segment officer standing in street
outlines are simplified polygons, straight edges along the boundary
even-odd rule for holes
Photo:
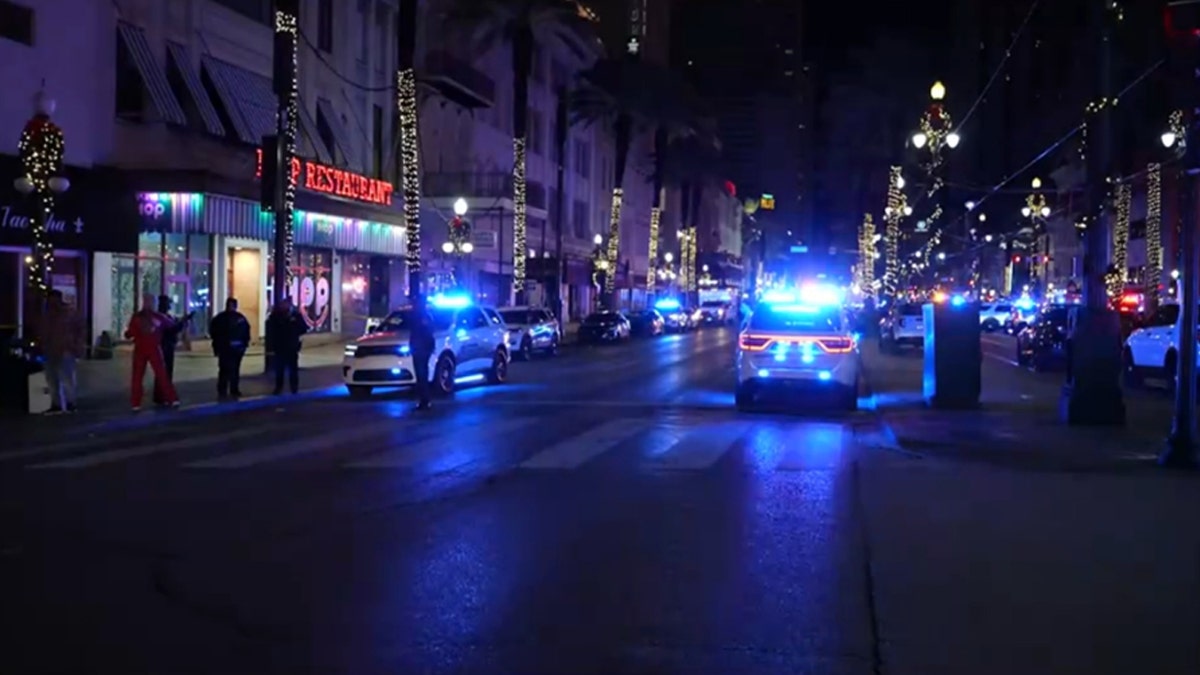
[[[415,392],[419,402],[416,410],[427,410],[431,408],[429,388],[429,362],[433,354],[435,343],[432,320],[428,313],[424,295],[416,294],[413,299],[413,305],[409,347],[412,355],[415,380]]]
[[[226,300],[226,309],[212,318],[209,330],[213,352],[218,360],[218,376],[217,381],[218,397],[222,399],[231,396],[236,399],[242,396],[240,389],[240,369],[242,360],[249,345],[251,337],[250,325],[245,316],[238,311],[238,301],[232,297]]]

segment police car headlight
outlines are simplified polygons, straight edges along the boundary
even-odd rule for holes
[[[356,354],[358,346],[354,344],[345,345],[344,354],[345,357],[354,357]]]

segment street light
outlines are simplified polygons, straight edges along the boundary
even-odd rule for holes
[[[674,257],[672,253],[668,251],[664,254],[664,258],[665,262],[669,264],[673,262]]]
[[[1032,213],[1031,208],[1028,206],[1024,206],[1026,207],[1022,207],[1021,212],[1024,217],[1030,217]]]
[[[467,201],[462,197],[456,199],[453,205],[453,211],[457,217],[463,217],[467,212],[469,207]]]
[[[1034,177],[1031,182],[1031,187],[1036,190],[1042,188],[1042,180],[1038,177]]]
[[[907,205],[903,208],[903,212],[905,216],[911,216],[913,212],[913,208]]]
[[[461,252],[465,254],[471,254],[473,251],[473,244],[469,241],[462,243],[460,247]]]
[[[946,258],[946,254],[943,252],[939,252],[937,256],[937,257],[939,261],[944,261]]]
[[[989,234],[985,235],[984,239],[986,243],[989,243],[993,241],[993,236]]]
[[[1047,206],[1043,206],[1041,210],[1041,214],[1043,218],[1049,217],[1051,213],[1051,209]]]
[[[937,81],[930,87],[930,98],[935,101],[940,101],[944,99],[946,95],[946,88],[941,81]]]
[[[456,247],[452,242],[448,241],[442,244],[441,248],[444,254],[449,254],[453,253]]]
[[[593,242],[595,246],[601,246],[603,242],[603,238],[601,234],[598,233],[593,236]]]
[[[1175,144],[1178,137],[1173,131],[1165,131],[1160,137],[1162,145],[1166,148],[1172,148]]]
[[[917,131],[911,138],[912,143],[915,148],[920,149],[924,147],[928,141],[928,135]],[[903,188],[903,185],[899,186]]]
[[[946,143],[949,148],[953,149],[957,147],[961,141],[961,137],[955,132],[950,132],[946,137]]]
[[[965,208],[969,211],[973,210],[976,206],[976,202],[972,201],[967,201],[965,204]]]

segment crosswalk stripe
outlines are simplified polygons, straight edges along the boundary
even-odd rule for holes
[[[464,436],[459,436],[453,433],[436,436],[413,444],[403,445],[389,449],[362,460],[346,463],[341,466],[347,469],[390,469],[414,467],[434,460],[462,449],[470,450],[476,448],[497,444],[497,440],[528,425],[533,421],[529,418],[510,418],[499,422],[480,425],[473,428],[465,426],[461,432]],[[462,464],[471,460],[471,455],[464,453],[459,456]],[[444,471],[455,467],[442,466]]]
[[[605,452],[620,443],[639,434],[649,426],[648,421],[644,419],[619,419],[609,421],[591,429],[584,433],[561,442],[533,456],[521,464],[521,468],[535,470],[574,469]]]
[[[831,468],[837,464],[845,448],[845,436],[847,432],[841,425],[817,423],[802,423],[796,427],[785,430],[781,437],[784,451],[775,469],[785,471]]]
[[[655,468],[679,470],[698,470],[708,468],[717,462],[749,429],[749,423],[744,421],[732,421],[702,427],[691,432],[665,452],[658,454],[648,460],[649,465]]]
[[[402,422],[398,425],[395,419],[385,418],[368,425],[349,428],[338,428],[323,434],[287,440],[210,459],[184,464],[185,469],[233,469],[246,468],[265,463],[297,457],[306,454],[323,450],[345,448],[379,436],[390,435],[400,431],[409,429],[412,425]]]
[[[212,446],[246,437],[268,433],[263,427],[252,426],[232,430],[218,434],[205,434],[183,438],[175,441],[142,445],[137,447],[106,451],[66,460],[31,465],[25,468],[34,470],[55,469],[73,469],[86,468],[164,453],[181,451]]]

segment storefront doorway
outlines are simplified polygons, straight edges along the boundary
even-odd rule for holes
[[[239,305],[239,310],[247,319],[251,327],[252,340],[257,340],[259,336],[263,307],[266,298],[262,284],[262,254],[257,248],[229,247],[227,252],[228,270],[227,289],[227,298],[237,298]]]

